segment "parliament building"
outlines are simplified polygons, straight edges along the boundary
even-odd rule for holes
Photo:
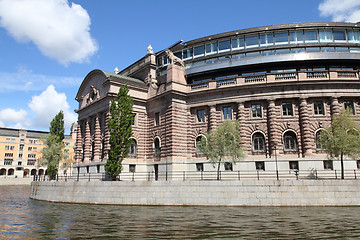
[[[321,130],[330,126],[332,114],[337,114],[343,109],[350,109],[358,120],[360,116],[360,80],[359,76],[360,62],[360,23],[326,23],[296,23],[250,28],[217,34],[185,42],[181,41],[175,43],[167,49],[154,53],[149,45],[146,55],[123,70],[111,72],[100,70],[92,70],[84,79],[75,98],[79,103],[77,137],[76,141],[74,173],[102,173],[107,159],[107,151],[110,147],[107,124],[109,117],[109,104],[117,94],[121,85],[129,85],[129,93],[134,102],[133,110],[135,117],[133,128],[133,143],[130,149],[130,153],[123,163],[123,172],[154,172],[161,177],[161,173],[166,172],[170,177],[176,172],[216,171],[197,150],[197,142],[225,119],[240,121],[240,134],[246,157],[235,165],[228,163],[221,166],[221,171],[285,171],[340,170],[340,161],[332,161],[316,142]],[[348,157],[345,161],[345,171],[358,169],[358,162]]]

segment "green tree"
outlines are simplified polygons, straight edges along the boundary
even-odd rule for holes
[[[321,131],[320,136],[317,141],[321,148],[325,150],[331,159],[335,158],[336,159],[340,160],[341,166],[341,179],[344,179],[344,164],[343,160],[345,155],[355,158],[359,155],[360,147],[360,139],[359,134],[360,128],[358,124],[354,121],[354,117],[350,111],[343,110],[338,114],[332,116],[332,121],[331,126]]]
[[[54,179],[58,172],[59,163],[64,156],[63,149],[64,149],[64,145],[63,141],[64,137],[64,116],[61,110],[53,119],[50,124],[50,132],[48,136],[43,140],[46,146],[42,151],[42,156],[40,160],[39,158],[38,165],[41,166],[47,166],[47,169],[50,179]]]
[[[110,117],[108,127],[110,134],[110,149],[108,152],[108,159],[105,165],[105,170],[112,180],[115,180],[117,176],[121,173],[122,169],[122,162],[124,158],[126,158],[129,152],[129,148],[133,140],[131,139],[132,133],[132,126],[134,119],[134,114],[132,113],[133,99],[128,95],[129,89],[127,85],[120,87],[120,88],[116,99],[112,100],[110,107]]]
[[[235,164],[245,156],[243,149],[240,147],[241,141],[238,121],[225,120],[219,127],[211,131],[203,137],[202,137],[200,142],[198,144],[199,151],[206,157],[208,158],[211,164],[215,167],[217,166],[217,180],[221,179],[220,178],[220,166],[224,159]]]

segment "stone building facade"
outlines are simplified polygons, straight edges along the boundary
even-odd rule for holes
[[[120,72],[116,69],[113,73],[97,70],[91,71],[85,78],[78,91],[76,99],[79,103],[78,114],[78,133],[76,143],[76,167],[74,171],[81,173],[102,172],[109,147],[109,133],[107,127],[109,115],[109,103],[116,95],[121,85],[128,84],[134,103],[135,122],[133,128],[134,143],[130,150],[130,154],[124,162],[124,172],[166,172],[166,176],[181,171],[214,171],[214,169],[197,150],[196,143],[206,133],[215,128],[226,118],[240,121],[240,134],[243,140],[242,145],[246,153],[246,159],[235,165],[227,164],[221,168],[227,171],[272,171],[276,169],[287,171],[335,170],[340,168],[339,163],[330,161],[316,141],[321,130],[331,124],[331,115],[339,113],[342,108],[351,109],[357,120],[360,113],[360,80],[359,76],[360,48],[359,25],[352,23],[298,23],[251,28],[218,34],[185,42],[177,42],[166,51],[152,52],[150,45],[146,55]],[[356,160],[346,159],[345,168],[349,170],[358,169]]]

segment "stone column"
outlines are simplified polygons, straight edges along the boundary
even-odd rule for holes
[[[101,132],[99,120],[101,118],[100,114],[97,114],[95,118],[95,122],[94,139],[94,150],[93,148],[94,154],[94,161],[100,161],[101,155]]]
[[[301,136],[303,144],[303,153],[306,157],[306,155],[311,155],[313,146],[312,136],[310,126],[310,120],[307,105],[306,99],[302,98],[300,98],[299,111],[300,118],[300,122]]]
[[[85,143],[84,152],[84,162],[89,162],[91,158],[91,136],[89,122],[90,121],[92,120],[89,117],[85,122],[85,130],[84,145]]]
[[[244,102],[238,102],[237,105],[237,121],[239,121],[240,127],[240,136],[242,140],[242,146],[244,150],[245,148],[245,140],[246,136],[245,127],[245,111]]]
[[[75,163],[80,163],[82,159],[82,149],[83,143],[81,133],[81,124],[79,123],[77,127],[76,145],[75,150]]]
[[[340,112],[340,106],[338,100],[338,98],[336,97],[332,97],[331,100],[331,113],[332,115],[337,114],[341,113]]]
[[[269,141],[268,146],[270,146],[269,153],[270,151],[271,156],[274,156],[275,152],[275,144],[278,152],[281,144],[281,138],[282,137],[278,136],[277,122],[277,114],[276,110],[275,101],[273,100],[269,100],[268,103],[268,116],[269,136]]]
[[[209,118],[208,116],[209,120],[209,131],[210,131],[216,128],[217,121],[216,112],[216,105],[212,105],[210,106],[209,107]]]

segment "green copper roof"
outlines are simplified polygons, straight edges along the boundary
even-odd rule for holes
[[[121,79],[132,82],[136,84],[142,85],[143,86],[147,86],[142,80],[130,77],[128,77],[126,76],[113,73],[101,70],[105,75],[107,77],[119,78],[117,79],[121,80]]]

